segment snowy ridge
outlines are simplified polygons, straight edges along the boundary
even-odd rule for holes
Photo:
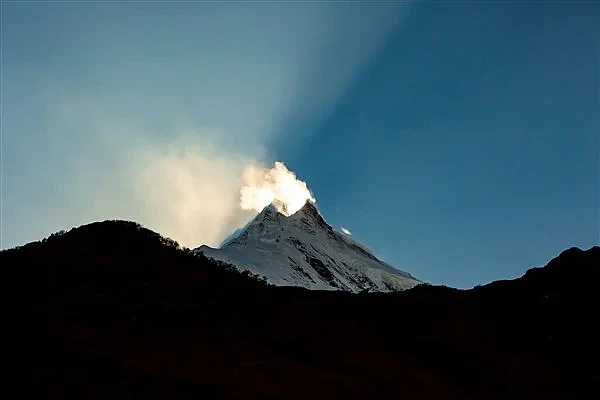
[[[201,246],[194,251],[231,264],[242,270],[246,270],[265,277],[269,283],[281,286],[299,286],[312,289],[358,292],[366,290],[384,292],[408,289],[422,282],[405,272],[398,270],[379,260],[369,251],[361,245],[336,231],[325,222],[312,203],[307,202],[301,210],[288,217],[280,213],[272,206],[267,207],[247,225],[241,234],[228,242],[220,249],[215,249],[208,246]]]

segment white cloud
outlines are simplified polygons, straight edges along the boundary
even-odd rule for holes
[[[343,227],[341,227],[341,231],[345,234],[348,235],[352,235],[352,234],[347,228]]]

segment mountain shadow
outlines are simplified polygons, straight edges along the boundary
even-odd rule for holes
[[[595,398],[600,392],[598,299],[596,287],[600,273],[600,248],[567,250],[543,268],[531,269],[520,279],[496,282],[467,291],[424,284],[400,293],[348,293],[270,286],[230,267],[193,254],[172,241],[129,221],[107,221],[83,226],[22,247],[0,252],[2,271],[3,313],[10,336],[7,364],[12,372],[7,379],[22,398],[107,398],[152,399],[158,398],[269,399],[344,398],[360,399],[435,398],[544,398]]]

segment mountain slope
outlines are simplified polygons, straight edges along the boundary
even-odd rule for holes
[[[195,251],[212,258],[236,265],[240,268],[265,277],[269,283],[281,286],[299,286],[312,289],[335,290],[358,292],[365,290],[383,292],[402,290],[410,288],[422,282],[405,272],[398,270],[379,260],[370,252],[350,238],[335,231],[325,222],[312,203],[307,202],[302,209],[288,217],[280,213],[272,206],[267,207],[235,238],[229,241],[220,249],[214,249],[207,246],[201,246]]]
[[[596,285],[600,278],[600,248],[567,250],[543,268],[532,269],[519,279],[497,282],[467,291],[424,285],[398,293],[352,294],[341,292],[303,290],[298,288],[266,286],[204,258],[193,256],[155,233],[128,222],[116,221],[87,225],[42,242],[0,252],[3,296],[2,310],[9,337],[4,362],[10,368],[6,388],[24,398],[227,399],[331,399],[398,398],[493,399],[522,398],[537,399],[598,398],[600,391],[599,347],[600,323]]]

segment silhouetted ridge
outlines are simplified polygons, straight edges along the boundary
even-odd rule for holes
[[[233,290],[242,286],[262,286],[258,280],[249,278],[251,274],[242,274],[228,264],[193,255],[189,249],[183,248],[175,241],[148,229],[135,222],[116,220],[90,223],[67,231],[60,231],[38,242],[29,243],[24,246],[0,252],[1,265],[19,266],[12,268],[13,277],[18,278],[31,274],[30,265],[37,266],[39,277],[50,280],[75,278],[80,279],[95,279],[99,282],[104,282],[108,287],[116,281],[121,283],[150,281],[157,279],[156,288],[160,288],[161,279],[174,279],[179,280],[191,275],[194,279],[188,283],[197,287],[215,286],[215,282],[226,283]]]
[[[566,280],[562,284],[569,284],[565,278],[569,276],[575,279],[579,274],[594,275],[600,273],[600,247],[595,246],[587,250],[583,250],[579,248],[573,247],[564,251],[558,256],[554,258],[544,267],[531,268],[525,273],[524,278],[535,277],[543,275],[545,279],[551,278],[556,279],[562,279]]]
[[[81,251],[81,249],[99,250],[104,248],[118,246],[129,246],[131,245],[144,246],[152,244],[176,248],[180,248],[179,244],[172,239],[163,236],[142,226],[141,224],[132,221],[116,220],[108,220],[100,222],[95,222],[77,227],[75,227],[68,231],[59,231],[37,242],[32,242],[22,246],[7,251],[11,251],[26,248],[38,247],[46,243],[51,243],[55,245],[68,245],[75,241],[79,244],[78,248],[71,249],[77,251]]]
[[[144,398],[222,398],[241,399],[274,398],[415,399],[430,398],[491,399],[524,398],[532,399],[599,398],[600,323],[597,288],[600,259],[600,248],[567,250],[544,267],[530,270],[519,279],[492,283],[469,291],[423,284],[400,293],[354,294],[269,286],[179,248],[176,243],[132,222],[107,221],[86,225],[19,248],[0,252],[3,320],[9,332],[11,352],[3,359],[17,378],[8,380],[8,389],[24,398]]]

